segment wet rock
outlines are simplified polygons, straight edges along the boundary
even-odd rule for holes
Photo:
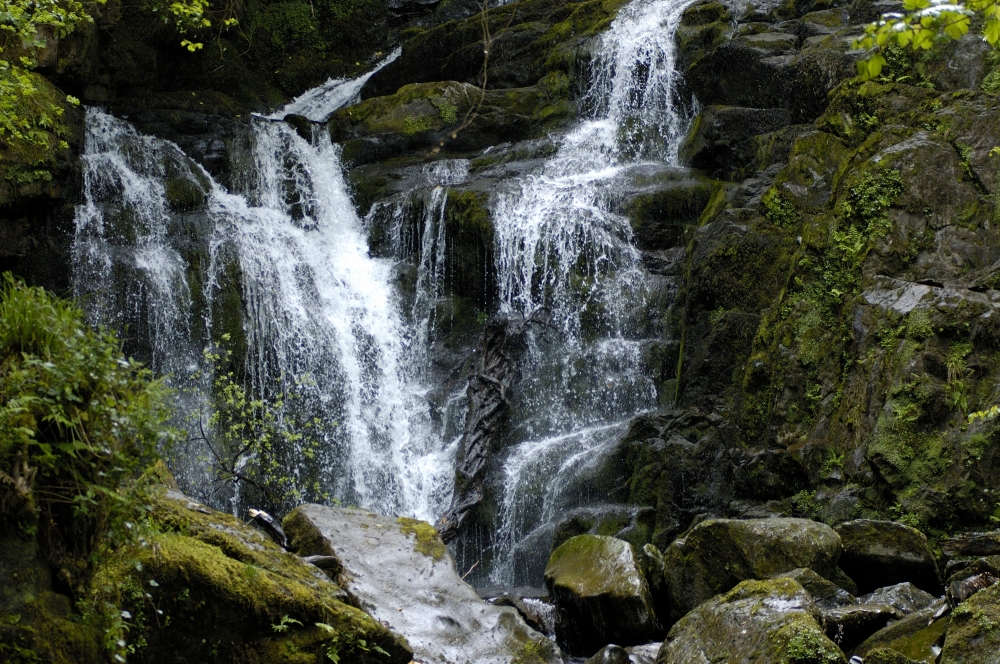
[[[976,664],[996,661],[1000,650],[1000,584],[996,584],[974,594],[952,611],[950,624],[945,638],[941,661],[950,664]]]
[[[604,645],[613,641],[627,645],[643,644],[652,634],[656,623],[650,593],[631,545],[615,538],[592,535],[580,535],[565,542],[553,552],[545,571],[545,580],[551,596],[564,615],[560,642],[570,652],[590,655]]]
[[[693,124],[679,154],[683,162],[702,170],[712,176],[727,179],[754,160],[757,149],[755,138],[759,135],[775,131],[791,124],[788,111],[778,108],[746,108],[723,106],[705,106]]]
[[[497,606],[507,606],[515,609],[528,626],[538,632],[554,638],[557,630],[558,612],[555,605],[541,599],[533,597],[522,597],[512,594],[504,593],[490,602]]]
[[[896,651],[889,649],[880,648],[870,651],[867,656],[863,660],[865,664],[917,664],[915,661]]]
[[[826,634],[830,638],[845,650],[859,644],[879,630],[887,626],[890,621],[897,620],[903,617],[903,613],[891,606],[874,604],[858,604],[829,610],[823,612],[823,623]]]
[[[662,646],[661,642],[656,642],[637,646],[632,646],[625,649],[629,656],[632,664],[654,664],[656,660],[659,651]]]
[[[344,588],[358,604],[379,621],[405,636],[414,650],[414,659],[435,664],[456,661],[512,662],[516,661],[561,662],[559,651],[550,641],[527,626],[514,609],[490,605],[479,598],[474,590],[460,579],[450,554],[431,524],[410,519],[385,517],[364,510],[302,505],[286,517],[283,524],[292,541],[292,546],[301,554],[337,555],[343,566]]]
[[[658,617],[669,615],[669,589],[666,576],[665,560],[659,549],[651,543],[646,543],[638,553],[640,568],[647,582],[651,595],[655,612]],[[658,624],[662,627],[662,620],[658,620]]]
[[[154,547],[138,547],[113,554],[97,572],[95,588],[140,588],[144,591],[109,597],[121,609],[131,643],[146,642],[129,660],[149,664],[185,661],[205,661],[207,649],[217,649],[238,661],[287,662],[287,652],[299,652],[301,657],[323,658],[335,638],[343,659],[360,657],[362,642],[366,651],[377,647],[391,663],[404,664],[414,656],[404,639],[356,607],[348,605],[346,593],[320,569],[281,549],[261,531],[229,515],[210,509],[175,490],[166,490],[155,498],[150,516],[160,531]],[[282,631],[272,629],[272,625],[285,625]],[[330,630],[317,626],[319,622],[329,626]]]
[[[945,602],[940,601],[911,614],[877,632],[855,648],[853,653],[866,658],[869,652],[879,649],[893,650],[915,661],[934,664],[937,660],[949,621],[948,617],[931,622],[932,618]]]
[[[936,564],[928,546],[926,536],[914,528],[896,522],[867,520],[856,520],[837,525],[836,530],[843,543],[844,550],[839,566],[857,583],[860,592],[869,592],[884,586],[907,581],[911,582],[920,589],[933,593],[940,593],[941,583]]]
[[[658,655],[657,664],[675,664],[699,662],[731,662],[750,661],[762,664],[777,664],[781,662],[804,662],[843,663],[845,659],[839,648],[825,636],[819,624],[819,613],[806,591],[793,579],[781,578],[764,581],[749,580],[741,583],[727,593],[714,598],[693,610],[672,627]]]
[[[655,512],[652,508],[638,508],[633,506],[615,505],[605,505],[577,509],[570,512],[557,523],[554,530],[552,546],[553,550],[572,537],[583,534],[590,534],[615,537],[629,542],[638,550],[651,538]]]
[[[799,568],[780,574],[776,577],[790,578],[799,583],[809,593],[817,607],[820,611],[824,611],[856,605],[858,601],[852,594],[809,569]]]
[[[943,553],[950,558],[961,556],[988,556],[1000,554],[1000,530],[988,532],[979,532],[965,533],[942,540],[940,545]]]
[[[591,657],[586,660],[585,664],[631,664],[630,656],[625,649],[619,646],[613,644],[604,647]]]
[[[804,519],[772,518],[747,520],[710,519],[697,525],[682,539],[677,540],[664,551],[665,564],[671,609],[669,620],[675,621],[703,602],[747,579],[764,579],[799,568],[808,568],[828,579],[838,578],[837,563],[841,549],[840,539],[830,526]]]
[[[909,582],[904,582],[891,586],[880,588],[857,599],[862,604],[874,604],[887,605],[893,607],[906,615],[925,608],[935,601],[936,597],[919,589]]]

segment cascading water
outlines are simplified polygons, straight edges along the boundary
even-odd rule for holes
[[[278,403],[286,427],[310,425],[318,447],[293,451],[291,472],[300,487],[318,487],[300,497],[313,500],[326,495],[389,514],[408,514],[432,520],[449,498],[453,451],[434,430],[411,348],[420,342],[403,323],[392,291],[390,261],[371,259],[362,226],[344,183],[339,150],[322,131],[307,142],[286,124],[268,119],[252,120],[253,145],[245,192],[227,192],[172,143],[141,135],[130,124],[94,109],[88,111],[85,153],[85,203],[78,209],[74,269],[76,290],[95,322],[140,337],[157,372],[170,374],[189,410],[205,405],[213,369],[202,356],[202,350],[220,339],[219,331],[231,332],[229,342],[243,351],[243,369],[255,393]],[[321,119],[355,98],[365,78],[332,83],[282,109]],[[189,487],[208,480],[203,465],[190,463]],[[194,211],[179,210],[179,192],[202,202]]]
[[[363,223],[350,201],[338,149],[321,130],[307,141],[279,119],[292,112],[318,122],[356,99],[365,78],[332,82],[308,92],[272,116],[250,121],[251,146],[229,192],[173,143],[140,134],[131,124],[96,110],[87,111],[85,203],[78,208],[74,272],[75,287],[94,321],[124,333],[131,347],[180,389],[181,409],[200,417],[211,401],[213,364],[202,352],[228,342],[252,392],[281,405],[280,416],[288,429],[310,424],[320,447],[291,450],[289,469],[305,500],[332,497],[388,514],[407,514],[433,520],[448,506],[462,409],[459,390],[435,417],[426,398],[434,379],[427,345],[434,334],[448,261],[447,212],[450,188],[468,183],[470,162],[457,158],[425,165],[408,192],[376,204]],[[623,9],[601,41],[585,103],[588,118],[559,140],[557,153],[535,174],[504,183],[492,200],[500,313],[525,316],[544,308],[549,325],[529,330],[521,380],[512,399],[512,428],[492,481],[500,505],[493,557],[474,578],[501,583],[538,583],[537,562],[547,556],[552,523],[572,507],[600,502],[602,489],[586,482],[635,414],[657,407],[659,395],[650,374],[647,341],[662,333],[647,304],[659,285],[643,268],[626,218],[613,210],[623,182],[636,167],[677,165],[677,145],[687,118],[677,98],[673,35],[688,0],[637,0]],[[176,459],[189,489],[211,483],[202,450]],[[402,257],[417,256],[412,300],[393,291]],[[384,258],[372,258],[365,233],[379,224],[389,234]],[[526,542],[533,542],[531,571],[514,565]]]
[[[591,86],[585,100],[591,116],[561,139],[557,152],[539,172],[514,182],[494,203],[501,308],[505,313],[525,316],[542,307],[548,311],[554,330],[531,333],[514,410],[512,444],[506,451],[500,475],[502,500],[495,562],[489,581],[502,584],[539,583],[538,561],[547,555],[553,520],[574,506],[599,503],[602,496],[589,496],[585,478],[615,444],[631,416],[656,407],[658,396],[643,354],[644,339],[657,336],[656,323],[648,319],[649,278],[631,241],[629,219],[612,211],[617,184],[630,168],[647,163],[676,167],[678,146],[691,112],[678,98],[674,34],[689,0],[639,0],[625,7],[601,39]]]

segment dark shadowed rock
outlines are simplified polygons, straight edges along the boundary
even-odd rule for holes
[[[839,648],[825,636],[819,624],[819,613],[806,591],[792,579],[780,578],[764,581],[749,580],[741,583],[727,593],[714,598],[689,613],[672,628],[658,655],[657,664],[694,664],[698,662],[753,662],[759,664],[776,664],[788,662],[807,662],[821,664],[841,664],[846,660]]]
[[[377,620],[405,636],[414,650],[414,658],[432,664],[459,661],[491,662],[496,664],[519,662],[553,663],[562,661],[559,651],[550,641],[527,626],[514,609],[490,605],[478,597],[474,589],[459,578],[451,555],[432,526],[422,521],[381,516],[361,509],[346,509],[307,504],[299,507],[285,518],[284,525],[298,553],[332,555],[342,560],[344,588],[360,606]]]
[[[560,642],[572,653],[590,654],[612,641],[627,645],[645,643],[654,632],[655,618],[650,593],[631,545],[615,538],[592,535],[580,535],[565,542],[553,552],[545,572],[545,580],[551,596],[564,615]]]
[[[928,546],[926,536],[914,528],[896,522],[867,520],[857,520],[838,525],[836,529],[843,542],[844,552],[839,565],[858,585],[861,592],[870,592],[878,588],[906,581],[912,582],[917,587],[935,594],[941,591],[941,582],[936,564]]]
[[[823,612],[823,623],[826,634],[845,650],[859,644],[892,621],[902,618],[903,614],[895,608],[886,605],[866,604],[858,604],[853,606],[847,606]]]

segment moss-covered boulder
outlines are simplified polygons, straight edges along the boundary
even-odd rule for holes
[[[726,591],[745,579],[764,579],[805,566],[828,579],[844,582],[837,566],[841,548],[840,537],[827,525],[806,519],[710,519],[695,526],[685,537],[674,542],[663,552],[666,568],[667,583],[670,589],[671,621],[679,620],[684,614],[715,595]]]
[[[664,551],[665,565],[671,608],[669,620],[674,621],[717,594],[727,591],[743,580],[768,578],[798,568],[808,568],[828,579],[837,581],[842,578],[837,565],[841,552],[840,537],[827,525],[804,519],[774,518],[745,520],[711,519],[698,524],[682,539],[677,540]]]
[[[420,151],[431,155],[445,147],[450,150],[475,150],[506,141],[541,136],[547,131],[562,125],[575,116],[575,106],[569,103],[569,82],[564,72],[553,72],[530,87],[512,90],[489,90],[484,93],[474,85],[454,81],[407,84],[392,95],[370,99],[335,112],[329,122],[331,139],[344,143],[344,160],[353,165],[360,165],[389,158],[408,151]]]
[[[340,578],[353,601],[364,608],[378,621],[403,635],[414,649],[414,659],[432,664],[460,661],[486,661],[515,664],[553,664],[562,661],[558,648],[548,639],[527,626],[515,609],[487,604],[460,577],[452,557],[434,527],[423,521],[377,515],[366,510],[338,508],[307,504],[298,507],[284,519],[283,526],[299,554],[319,554],[335,556],[343,566]]]
[[[943,600],[924,609],[915,612],[877,632],[853,649],[853,653],[867,659],[869,653],[879,650],[893,651],[914,661],[926,664],[936,664],[950,620],[948,616],[938,620],[931,620],[942,606]]]
[[[966,664],[997,661],[1000,651],[1000,585],[996,584],[973,595],[954,609],[951,615],[951,622],[945,636],[944,647],[941,657],[942,664]]]
[[[868,594],[859,597],[858,601],[863,604],[878,604],[891,606],[906,615],[925,608],[935,601],[936,597],[916,587],[912,583],[905,582],[880,588]]]
[[[844,547],[839,566],[857,583],[860,592],[867,593],[879,588],[907,581],[924,590],[937,595],[941,590],[941,579],[925,535],[916,529],[897,522],[866,520],[857,520],[839,524],[836,528]]]
[[[781,578],[767,581],[748,580],[693,610],[672,627],[657,657],[657,664],[684,664],[698,662],[753,662],[759,664],[841,664],[846,661],[842,651],[823,633],[819,621],[819,614],[805,590],[793,579]]]
[[[553,551],[545,571],[545,581],[551,596],[564,615],[560,639],[566,649],[575,654],[590,655],[609,642],[625,646],[643,643],[653,634],[656,619],[649,590],[631,545],[625,541],[610,537],[586,534],[571,538]]]
[[[794,579],[809,593],[820,612],[857,605],[858,601],[852,594],[828,580],[822,577],[811,569],[800,568],[781,573],[775,576],[777,577]]]
[[[122,550],[100,568],[94,584],[98,595],[122,608],[121,619],[137,652],[129,658],[141,662],[212,661],[225,656],[255,662],[295,662],[320,664],[331,650],[343,661],[362,662],[390,661],[405,664],[413,655],[405,641],[363,611],[345,603],[346,593],[320,570],[274,544],[265,534],[227,514],[214,511],[176,491],[163,489],[153,504],[151,516],[159,531],[143,545]]]
[[[729,179],[754,160],[757,151],[756,136],[774,132],[790,124],[791,119],[787,110],[779,108],[758,109],[723,106],[708,106],[703,108],[692,125],[679,154],[682,161],[704,171],[714,177]]]

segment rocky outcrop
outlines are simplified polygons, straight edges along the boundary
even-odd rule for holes
[[[776,518],[745,520],[710,519],[697,525],[686,535],[669,546],[664,552],[665,567],[672,613],[663,620],[676,621],[693,609],[717,594],[728,591],[739,582],[750,579],[764,579],[799,568],[808,568],[828,579],[845,581],[837,566],[841,550],[840,538],[829,526],[808,520]]]
[[[202,661],[206,651],[227,652],[235,657],[264,662],[286,661],[288,652],[300,652],[304,656],[325,657],[330,650],[343,661],[363,662],[388,661],[404,664],[414,656],[405,640],[362,611],[345,603],[347,595],[325,572],[276,546],[265,534],[229,515],[214,511],[172,489],[162,489],[150,515],[161,532],[145,545],[121,551],[99,568],[94,587],[119,606],[131,642],[143,644],[130,659],[140,662]]]
[[[380,516],[364,510],[328,507],[306,504],[299,507],[285,518],[283,526],[299,554],[323,554],[337,557],[343,566],[340,578],[350,597],[374,618],[405,637],[412,648],[416,659],[433,664],[465,660],[481,662],[529,664],[562,662],[559,650],[548,639],[528,627],[513,608],[490,605],[481,599],[472,588],[461,580],[451,555],[433,527],[428,523],[411,519]]]
[[[825,636],[819,624],[819,615],[809,596],[795,580],[783,578],[764,581],[746,580],[728,592],[713,599],[693,610],[672,627],[657,657],[657,664],[676,664],[712,661],[751,661],[767,664],[783,662],[815,662],[825,664],[844,663],[846,659],[838,647]]]
[[[595,535],[579,535],[568,540],[553,551],[545,571],[545,582],[552,597],[562,613],[560,641],[570,653],[590,655],[609,642],[629,646],[646,642],[653,634],[656,620],[651,595],[630,543],[615,538]]]
[[[928,545],[926,536],[914,528],[894,522],[865,520],[858,520],[840,524],[835,528],[844,546],[839,565],[857,585],[860,592],[866,593],[885,586],[909,581],[919,588],[936,594],[941,591],[941,582],[936,563]]]

